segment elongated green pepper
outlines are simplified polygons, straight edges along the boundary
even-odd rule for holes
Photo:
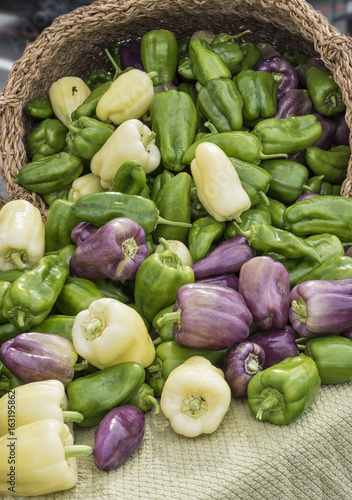
[[[189,53],[192,63],[192,70],[197,80],[204,86],[211,80],[217,78],[231,78],[231,72],[222,59],[205,40],[194,39],[190,41],[189,48]]]
[[[71,120],[74,121],[78,119],[82,116],[96,118],[95,111],[98,103],[103,94],[107,91],[110,86],[112,82],[111,81],[107,81],[100,84],[92,90],[92,91],[82,104],[71,114]]]
[[[207,216],[200,218],[193,222],[188,234],[188,246],[194,263],[200,260],[206,256],[210,249],[212,244],[216,241],[223,235],[227,223],[216,221],[212,216],[208,215]],[[242,212],[241,218],[246,213]]]
[[[306,149],[305,154],[305,158],[308,166],[315,175],[324,175],[324,180],[330,183],[337,184],[341,183],[344,179],[346,177],[348,165],[351,154],[351,150],[349,146],[339,145],[328,150],[324,150],[315,146],[312,146]]]
[[[106,297],[98,288],[93,281],[84,278],[69,276],[66,280],[56,301],[56,305],[63,315],[75,316],[80,312],[88,308],[93,301]]]
[[[276,227],[280,229],[284,229],[284,213],[286,209],[286,205],[285,205],[279,201],[269,197],[267,197],[268,203],[269,201],[268,207],[271,217],[271,224],[275,227]]]
[[[164,169],[161,173],[157,175],[153,184],[151,192],[151,198],[155,203],[160,190],[173,178],[175,174],[168,170]]]
[[[303,190],[309,188],[306,184],[309,176],[309,170],[303,165],[294,161],[285,159],[272,159],[261,162],[261,167],[265,169],[272,177],[269,187],[268,194],[269,197],[274,198],[285,204],[290,204],[294,202],[303,194]]]
[[[247,388],[249,408],[253,415],[260,420],[270,422],[277,425],[282,425],[290,423],[301,417],[307,408],[311,406],[317,395],[321,385],[321,380],[316,363],[309,357],[303,354],[295,357],[289,357],[281,362],[270,367],[256,374],[250,381]]]
[[[151,30],[144,34],[141,39],[141,58],[145,72],[155,72],[158,74],[152,78],[154,86],[173,81],[176,72],[178,56],[178,45],[175,36],[171,31],[163,29]]]
[[[237,38],[227,34],[221,35],[220,36],[216,36],[210,45],[214,52],[219,55],[225,64],[229,69],[232,75],[237,74],[240,70],[241,66],[244,56],[239,44],[233,41]]]
[[[110,191],[141,196],[149,199],[149,190],[146,179],[146,175],[140,163],[134,160],[123,162],[119,168],[109,188]]]
[[[240,72],[248,69],[252,69],[257,63],[263,59],[263,55],[261,51],[254,43],[250,42],[244,42],[240,45],[240,49],[243,54],[243,58],[240,67]]]
[[[183,155],[192,143],[194,139],[196,132],[198,120],[197,111],[192,99],[187,93],[175,90],[170,90],[158,93],[154,98],[150,113],[152,125],[152,129],[156,134],[156,143],[160,150],[163,167],[172,171],[180,171],[184,169],[186,165],[183,160]]]
[[[261,202],[252,207],[241,214],[241,223],[239,223],[239,227],[243,230],[249,230],[252,225],[263,224],[271,225],[272,221],[271,215],[269,209],[267,205],[263,200]],[[229,239],[240,235],[235,225],[229,222],[224,233],[224,239]]]
[[[306,274],[296,283],[299,284],[305,281],[316,280],[340,280],[352,278],[352,258],[348,256],[342,255],[338,255],[332,257],[325,261],[320,265],[316,267]]]
[[[68,245],[74,244],[71,238],[71,233],[74,227],[81,221],[72,209],[72,203],[66,200],[60,199],[56,199],[50,206],[48,210],[45,226],[45,248],[46,252],[50,252],[58,250]]]
[[[61,152],[66,147],[66,140],[67,128],[61,121],[55,118],[47,118],[37,124],[32,131],[28,134],[27,139],[28,154],[32,158],[37,154],[48,156]]]
[[[23,330],[27,330],[35,325],[40,324],[48,315],[52,309],[61,290],[69,274],[69,264],[59,255],[45,255],[32,269],[27,271],[20,277],[12,283],[4,298],[3,313],[6,318],[17,327]]]
[[[152,233],[158,224],[165,224],[191,228],[191,224],[166,220],[161,217],[155,203],[151,200],[139,196],[122,193],[112,192],[103,192],[86,195],[73,204],[72,208],[80,219],[100,227],[112,219],[119,217],[126,217],[131,219],[143,227],[146,233]]]
[[[137,271],[135,283],[135,303],[148,320],[152,321],[155,316],[159,311],[175,302],[177,298],[177,290],[184,284],[194,282],[194,273],[191,267],[182,265],[181,260],[175,253],[170,250],[170,246],[164,239],[160,240],[166,250],[151,255],[141,263]]]
[[[75,318],[75,316],[71,316],[62,314],[49,315],[42,323],[41,323],[33,327],[28,331],[33,331],[41,333],[49,333],[61,336],[72,342],[72,330]]]
[[[84,420],[77,425],[84,427],[96,426],[110,409],[124,404],[137,393],[139,389],[145,381],[145,370],[141,364],[133,362],[123,362],[74,380],[67,385],[67,391],[69,402],[69,410],[78,412],[84,415]]]
[[[272,178],[271,174],[260,166],[236,159],[237,158],[229,158],[239,176],[243,188],[247,193],[251,201],[251,206],[258,204],[260,201],[264,200],[266,204],[268,204],[266,194],[268,192]]]

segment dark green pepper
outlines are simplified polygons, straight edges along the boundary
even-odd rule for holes
[[[191,220],[194,220],[204,216],[208,215],[208,213],[204,207],[198,199],[197,190],[193,177],[192,176],[191,183]]]
[[[161,217],[155,203],[151,200],[139,196],[122,193],[112,192],[102,192],[87,195],[80,198],[77,202],[73,204],[72,208],[76,213],[79,218],[99,227],[111,220],[118,217],[126,217],[132,219],[144,229],[147,234],[152,233],[158,224],[166,224],[190,228],[191,224],[166,220]]]
[[[168,170],[164,169],[162,173],[158,174],[153,184],[151,194],[151,198],[155,203],[159,192],[163,187],[165,185],[173,178],[175,174]]]
[[[219,55],[225,64],[229,69],[232,75],[236,73],[240,70],[244,55],[241,49],[239,44],[235,43],[234,40],[238,36],[234,36],[223,34],[218,35],[220,36],[216,36],[210,45],[214,52]]]
[[[315,175],[324,175],[325,179],[324,180],[330,183],[337,184],[341,183],[344,179],[346,177],[348,165],[351,154],[351,150],[349,146],[339,145],[328,150],[324,150],[315,146],[308,147],[305,151],[305,158],[308,166]]]
[[[102,122],[93,118],[85,116],[81,116],[76,120],[68,125],[69,131],[66,138],[67,145],[70,151],[81,158],[90,160],[105,143],[115,130],[114,126],[110,124]]]
[[[45,226],[45,251],[48,252],[59,250],[67,245],[73,244],[71,237],[71,233],[74,227],[81,221],[72,209],[72,203],[66,200],[60,199],[56,199],[50,206],[48,210]]]
[[[72,342],[72,330],[75,319],[75,316],[71,316],[62,314],[48,316],[43,322],[35,326],[28,331],[34,331],[34,332],[55,334],[65,338]]]
[[[4,298],[3,315],[12,323],[17,327],[26,330],[42,322],[48,315],[52,309],[60,293],[69,274],[69,264],[58,255],[46,255],[31,269],[27,271],[11,284]]]
[[[280,53],[282,57],[291,63],[294,68],[296,68],[303,64],[306,64],[310,56],[302,52],[295,48],[291,47],[285,47]]]
[[[198,93],[196,88],[194,84],[189,82],[181,82],[178,86],[179,90],[188,94],[191,98],[194,104],[197,105],[197,101]]]
[[[119,192],[127,194],[142,196],[142,197],[149,198],[149,189],[147,184],[146,175],[140,163],[135,160],[131,160],[123,163],[118,169],[114,179],[110,185],[109,190],[115,192]]]
[[[100,99],[108,89],[111,85],[112,81],[107,81],[100,84],[92,90],[92,91],[82,104],[75,110],[71,113],[71,120],[74,121],[83,116],[96,118],[95,111],[98,103]]]
[[[307,88],[309,96],[313,104],[314,109],[323,116],[328,117],[333,116],[345,110],[346,106],[342,99],[342,92],[340,87],[335,81],[332,73],[328,70],[329,69],[311,66],[307,68],[305,73],[307,84]]]
[[[25,270],[17,269],[10,269],[8,270],[0,271],[0,281],[5,281],[12,283],[18,278],[24,274]]]
[[[187,93],[175,90],[170,90],[156,94],[151,109],[151,115],[152,129],[156,134],[156,143],[160,150],[163,167],[172,171],[180,171],[184,169],[186,165],[183,161],[182,157],[185,152],[193,142],[196,132],[198,119],[197,116],[197,111],[192,99]]]
[[[72,188],[72,183],[71,183],[64,186],[62,186],[56,189],[51,191],[48,193],[43,193],[42,196],[49,207],[56,199],[60,199],[67,200],[69,199]]]
[[[313,144],[322,134],[322,126],[315,115],[311,114],[309,115],[297,116],[286,118],[269,118],[261,121],[254,126],[253,133],[261,140],[264,154],[271,154],[280,153],[293,154],[305,149]]]
[[[39,95],[34,99],[27,103],[24,109],[25,114],[30,117],[37,120],[43,120],[47,118],[50,118],[54,116],[54,112],[48,95]]]
[[[294,161],[283,159],[273,159],[261,162],[261,167],[265,169],[272,177],[268,192],[269,197],[276,199],[285,204],[289,204],[293,203],[303,194],[303,190],[309,188],[306,184],[309,176],[309,170],[303,165]]]
[[[309,357],[303,354],[293,357],[289,357],[281,362],[255,374],[249,383],[247,389],[249,409],[256,418],[263,421],[268,421],[273,424],[280,425],[288,424],[296,420],[303,415],[307,408],[311,406],[317,395],[321,385],[321,381],[316,363]]]
[[[322,181],[321,183],[320,190],[320,195],[324,196],[327,195],[339,196],[341,193],[341,186],[338,184],[332,184],[326,181]]]
[[[130,302],[132,300],[124,292],[120,287],[117,281],[106,278],[101,278],[96,280],[95,278],[94,283],[101,292],[107,297],[112,298],[121,302],[126,303]]]
[[[284,214],[286,207],[284,204],[279,201],[269,197],[267,197],[268,203],[269,201],[268,207],[271,217],[271,224],[275,227],[280,229],[284,229]]]
[[[160,344],[156,349],[156,357],[154,362],[151,366],[147,368],[147,378],[149,385],[153,384],[155,393],[157,396],[161,396],[161,392],[163,384],[161,381],[165,382],[171,372],[185,361],[193,356],[201,356],[207,358],[213,365],[221,365],[223,359],[227,350],[217,351],[195,349],[180,345],[174,341],[168,341]],[[159,387],[155,386],[155,382],[158,382]]]
[[[10,390],[20,386],[24,384],[24,382],[23,382],[10,372],[10,371],[4,364],[0,362],[0,397],[9,392]]]
[[[303,193],[311,192],[312,193],[316,193],[320,194],[321,185],[323,180],[324,180],[325,175],[317,175],[309,178],[308,179],[306,183],[305,183],[307,187],[303,189]]]
[[[141,39],[141,57],[144,68],[147,73],[156,71],[157,75],[152,78],[154,86],[173,81],[176,73],[178,57],[178,44],[175,36],[171,31],[163,29],[151,30],[144,34]]]
[[[236,170],[241,182],[243,188],[248,195],[251,201],[251,206],[258,204],[262,199],[267,203],[266,193],[268,192],[271,180],[272,179],[271,174],[261,167],[235,158],[230,158],[230,160]]]
[[[67,385],[67,391],[70,411],[77,411],[84,415],[84,420],[77,425],[84,427],[96,426],[101,421],[108,411],[117,406],[123,405],[137,393],[145,380],[145,369],[139,363],[131,362],[123,362],[95,372],[89,375],[75,379]]]
[[[66,140],[67,128],[61,121],[55,118],[46,118],[35,126],[33,130],[28,134],[27,139],[28,154],[32,158],[38,154],[43,155],[43,157],[49,156],[60,152],[66,147]]]
[[[250,42],[245,42],[240,45],[240,49],[243,54],[243,59],[241,63],[239,71],[243,71],[245,70],[252,69],[257,63],[263,59],[263,55],[261,51],[254,43]]]
[[[178,60],[178,64],[177,71],[181,78],[187,81],[197,80],[197,79],[193,71],[193,66],[192,61],[189,55],[190,54],[186,55],[185,55]]]
[[[24,165],[15,178],[14,181],[29,190],[39,194],[50,193],[69,184],[83,172],[83,164],[81,159],[77,156],[71,153],[61,152]]]
[[[106,297],[98,288],[93,281],[84,278],[69,276],[66,280],[59,295],[58,296],[55,304],[62,314],[70,316],[75,316],[80,312],[87,309],[93,301]]]
[[[161,242],[165,249],[163,252],[154,253],[145,259],[140,265],[137,271],[135,285],[135,303],[148,320],[152,321],[155,316],[159,311],[175,302],[177,298],[177,290],[184,284],[194,282],[194,273],[191,267],[182,265],[180,258],[173,252],[169,248],[169,244],[161,238]]]
[[[205,40],[194,39],[190,41],[189,48],[189,53],[192,63],[192,70],[197,80],[204,86],[211,80],[217,78],[231,78],[231,72],[222,59]]]
[[[0,324],[0,347],[5,342],[14,338],[19,334],[23,332],[23,330],[19,328],[10,322],[6,322],[8,323],[4,323]]]
[[[0,324],[8,322],[8,319],[4,316],[2,311],[3,307],[4,298],[7,291],[10,287],[11,286],[11,282],[7,281],[0,281]]]
[[[312,358],[316,364],[322,384],[336,384],[348,382],[352,380],[352,340],[339,336],[335,335],[333,336],[319,337],[311,339],[305,344],[304,354]]]
[[[194,263],[205,257],[208,253],[212,244],[220,238],[223,234],[226,226],[225,222],[216,221],[212,216],[208,215],[207,216],[200,218],[193,222],[188,234],[188,246]]]
[[[264,224],[271,225],[272,221],[271,217],[270,212],[267,205],[264,201],[262,201],[256,205],[245,211],[241,215],[241,223],[239,223],[239,227],[243,230],[247,230],[253,225],[260,224]],[[229,239],[240,235],[235,225],[231,223],[227,223],[226,229],[224,233],[224,239]]]
[[[316,267],[306,274],[301,279],[297,281],[297,285],[303,282],[303,281],[318,280],[340,280],[352,278],[352,258],[348,256],[342,255],[338,255],[332,257],[325,261],[320,265]]]
[[[104,83],[108,82],[112,82],[114,78],[114,73],[103,69],[97,69],[99,70],[94,70],[83,80],[90,89],[92,91],[99,86]]]
[[[278,86],[272,74],[266,71],[257,71],[251,69],[239,72],[234,79],[236,83],[243,100],[243,118],[244,122],[251,122],[260,118],[269,118],[275,115],[277,111],[277,102]]]
[[[166,183],[161,187],[156,196],[155,204],[161,216],[166,219],[174,221],[180,221],[186,223],[191,223],[191,217],[190,207],[191,199],[191,176],[185,172],[180,172],[174,176]],[[159,241],[161,237],[167,240],[178,240],[186,244],[189,228],[187,227],[182,227],[162,225],[156,228],[153,235],[155,241]]]
[[[235,82],[229,78],[216,78],[207,82],[205,86],[199,91],[197,101],[200,112],[213,123],[220,132],[223,132],[242,129],[243,121],[242,115],[243,99]]]

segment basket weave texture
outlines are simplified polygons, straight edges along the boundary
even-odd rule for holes
[[[292,46],[302,50],[311,55],[320,55],[342,90],[344,101],[347,107],[346,121],[352,131],[352,40],[330,25],[324,17],[303,0],[222,0],[218,2],[211,0],[100,0],[58,18],[33,42],[28,45],[23,55],[13,66],[0,98],[0,159],[1,171],[10,199],[26,198],[39,208],[45,217],[46,207],[41,197],[15,184],[14,179],[20,169],[29,161],[26,151],[26,137],[34,123],[24,115],[23,108],[28,101],[40,94],[47,93],[51,84],[57,79],[64,76],[85,76],[94,69],[104,67],[110,70],[110,64],[103,50],[116,41],[140,36],[151,29],[171,29],[179,39],[188,36],[198,29],[205,29],[236,34],[245,29],[252,30],[252,35],[246,35],[245,40],[270,43],[277,47]],[[352,161],[350,161],[347,175],[340,194],[352,197]]]

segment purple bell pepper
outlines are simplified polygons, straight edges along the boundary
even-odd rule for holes
[[[267,59],[262,60],[255,66],[255,70],[261,70],[269,72],[272,74],[278,85],[278,101],[290,90],[298,87],[298,78],[296,70],[291,63],[282,57],[275,56]]]
[[[273,328],[281,328],[287,324],[288,318],[290,287],[290,280],[288,272],[282,263],[275,261],[270,256],[256,256],[242,266],[239,275],[239,292],[243,297],[252,315],[254,323],[262,330],[267,330]]]
[[[306,63],[301,65],[296,69],[300,87],[306,89],[307,87],[306,75],[306,71],[310,66],[319,67],[325,67],[325,65],[321,57],[311,56]]]
[[[296,332],[303,337],[310,338],[341,333],[352,327],[352,278],[338,280],[310,280],[297,285],[291,290],[290,297],[290,303],[289,318],[292,325]]]
[[[282,361],[288,357],[293,357],[299,355],[299,350],[296,343],[296,334],[292,327],[287,325],[282,328],[263,331],[250,336],[248,340],[262,347],[265,353],[265,360],[263,366],[263,370]]]
[[[140,70],[145,71],[142,61],[141,56],[141,42],[137,40],[133,40],[122,44],[119,48],[119,53],[122,71],[128,67],[132,67]]]
[[[276,114],[273,118],[287,118],[297,116],[302,116],[311,113],[312,107],[312,103],[308,95],[301,89],[291,89],[281,98],[278,104],[278,109]]]
[[[94,233],[99,229],[99,227],[87,222],[82,221],[76,226],[74,228],[71,233],[71,238],[73,242],[76,246],[78,246],[90,236]]]
[[[1,361],[17,378],[26,383],[54,379],[61,381],[65,386],[73,379],[74,373],[74,366],[77,361],[78,355],[74,348],[73,343],[61,336],[48,333],[29,332],[19,334],[14,338],[5,342],[1,347],[0,354]]]
[[[250,341],[243,341],[233,348],[225,355],[223,363],[223,368],[225,379],[229,385],[233,396],[241,398],[247,396],[247,387],[252,377],[257,373],[262,370],[265,359],[265,353],[262,347],[257,344]]]
[[[336,128],[333,122],[325,117],[318,113],[314,113],[318,120],[321,124],[322,128],[322,134],[319,139],[316,140],[312,145],[325,150],[328,150],[332,144]]]
[[[222,274],[215,276],[207,278],[201,278],[196,280],[195,282],[198,283],[202,283],[214,285],[225,286],[232,288],[237,291],[238,291],[238,283],[239,279],[235,274],[231,273],[224,273],[226,274]]]
[[[198,349],[219,350],[226,349],[247,338],[249,334],[249,327],[252,322],[252,316],[242,296],[236,291],[228,287],[198,283],[182,285],[177,292],[177,299],[172,313],[167,313],[158,320],[159,328],[170,322],[174,322],[173,331],[176,342],[182,345]]]
[[[254,253],[247,240],[244,236],[236,236],[238,237],[231,238],[223,242],[219,245],[208,255],[194,264],[192,267],[196,279],[208,277],[226,273],[233,273],[239,271],[243,264],[254,257]]]
[[[335,117],[336,121],[335,122],[335,129],[333,139],[333,141],[336,146],[338,145],[342,145],[349,146],[349,139],[350,131],[345,119],[345,112],[341,113]]]
[[[149,252],[145,243],[146,235],[144,229],[135,222],[127,218],[115,218],[99,228],[84,240],[83,229],[81,232],[79,243],[72,255],[70,262],[70,270],[72,274],[84,278],[90,279],[109,278],[113,280],[124,280],[129,279],[135,276],[139,266],[148,256]]]
[[[130,405],[126,405],[114,408],[108,412],[99,424],[95,432],[94,438],[93,457],[96,466],[101,470],[110,471],[122,465],[139,447],[143,440],[145,429],[145,417],[143,412],[139,409]]]

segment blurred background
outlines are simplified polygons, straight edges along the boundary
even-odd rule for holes
[[[13,62],[20,58],[27,44],[35,39],[44,28],[50,25],[54,18],[84,5],[89,5],[93,0],[0,0],[0,92],[3,87]],[[317,10],[321,11],[328,21],[342,33],[348,35],[352,35],[352,0],[311,0],[310,4]],[[0,196],[7,197],[5,185],[0,178]]]

